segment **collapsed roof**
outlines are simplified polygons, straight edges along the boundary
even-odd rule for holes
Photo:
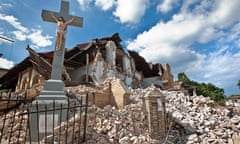
[[[146,77],[159,76],[159,70],[162,69],[161,64],[153,64],[151,68],[142,56],[141,57],[138,53],[133,51],[129,51],[121,45],[121,39],[118,33],[113,34],[113,35],[99,39],[94,39],[90,42],[79,44],[74,47],[69,49],[65,49],[66,51],[65,53],[64,66],[68,72],[82,66],[86,65],[87,54],[88,56],[89,62],[93,61],[97,52],[97,51],[101,51],[104,57],[106,54],[105,46],[108,41],[113,41],[117,47],[117,61],[121,61],[121,57],[118,57],[118,55],[125,53],[129,54],[133,59],[135,63],[136,69],[137,71],[142,72],[143,76]],[[51,74],[53,55],[54,51],[37,53],[32,49],[28,46],[27,49],[30,55],[21,62],[8,71],[7,73],[0,78],[0,84],[1,84],[13,89],[18,80],[18,73],[29,67],[33,66],[37,71],[47,79],[49,79]],[[63,72],[63,80],[66,76],[66,73]]]

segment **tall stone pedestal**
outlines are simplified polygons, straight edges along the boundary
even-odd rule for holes
[[[148,119],[148,124],[150,135],[150,137],[154,139],[159,140],[160,143],[164,141],[166,136],[166,120],[165,103],[165,99],[161,92],[157,88],[153,87],[152,87],[150,91],[144,96],[144,106],[147,113]]]
[[[36,142],[40,141],[45,137],[49,135],[54,134],[54,127],[58,126],[61,122],[63,122],[67,120],[67,112],[68,100],[64,92],[64,83],[60,80],[49,80],[45,82],[44,89],[40,94],[35,101],[34,100],[31,107],[30,122],[30,135],[29,140],[32,142]]]

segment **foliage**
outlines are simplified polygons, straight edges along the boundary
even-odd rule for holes
[[[216,86],[211,83],[200,83],[190,80],[185,73],[179,73],[178,76],[178,81],[180,81],[184,83],[182,84],[189,85],[197,86],[197,91],[196,89],[197,95],[202,95],[206,97],[210,97],[213,100],[218,103],[223,103],[226,97],[224,94],[224,89],[220,88]],[[240,86],[240,82],[239,80],[239,84]]]
[[[239,79],[237,85],[240,90],[240,81]]]
[[[194,81],[192,81],[187,77],[185,73],[178,73],[178,81],[184,82],[182,83],[184,84],[197,86],[198,83]]]

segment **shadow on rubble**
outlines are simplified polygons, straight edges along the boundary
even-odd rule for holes
[[[166,141],[162,144],[186,144],[187,142],[187,136],[183,134],[179,133],[179,131],[177,130],[171,130],[168,135]]]
[[[182,123],[182,122],[176,119],[174,119],[168,114],[168,118],[170,118],[171,117],[172,119],[168,119],[169,125],[167,129],[167,134],[165,142],[162,144],[186,144],[189,140],[189,136],[197,133],[195,128],[193,128],[190,124],[186,123]]]

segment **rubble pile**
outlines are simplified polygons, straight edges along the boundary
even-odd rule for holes
[[[203,143],[201,142],[208,143],[227,143],[232,144],[235,137],[239,137],[240,133],[240,115],[236,114],[232,116],[229,110],[224,107],[220,107],[216,108],[212,105],[214,105],[213,101],[208,98],[210,97],[196,96],[187,96],[180,92],[169,92],[165,91],[164,93],[168,101],[166,104],[166,109],[168,113],[170,113],[174,120],[174,121],[183,126],[189,136],[188,137],[188,143],[190,144]]]
[[[26,109],[25,105],[21,105],[19,108],[11,111],[5,115],[0,115],[0,127],[1,143],[6,144],[12,144],[21,143],[25,143],[26,134],[27,128],[28,119],[28,115],[24,114],[24,113],[28,112],[23,109]]]
[[[189,96],[179,91],[161,91],[166,100],[166,112],[168,113],[167,124],[167,132],[165,142],[164,144],[172,143],[177,144],[183,143],[192,144],[203,144],[213,143],[236,144],[236,139],[240,137],[240,117],[239,113],[233,114],[225,107],[216,106],[210,98],[201,96]],[[152,139],[148,130],[147,114],[144,108],[143,98],[151,89],[151,87],[144,89],[130,89],[130,104],[125,106],[121,109],[108,105],[102,108],[92,105],[88,106],[87,121],[86,143],[91,144],[111,144],[115,143],[122,144],[158,144],[157,140]],[[26,134],[27,124],[27,115],[23,115],[25,107],[22,105],[17,109],[10,110],[7,114],[0,117],[0,130],[4,129],[4,133],[2,134],[2,142],[7,143],[24,143]],[[59,141],[68,141],[70,144],[73,141],[78,141],[79,137],[84,138],[81,132],[84,123],[81,119],[80,113],[74,112],[70,117],[68,121],[63,123],[54,129],[56,136],[48,135],[42,142],[52,141],[53,139]],[[104,86],[96,87],[82,86],[66,88],[66,91],[70,97],[70,104],[74,103],[81,97],[86,94],[86,91],[91,92],[95,92],[102,91],[107,84],[106,82]],[[63,129],[61,134],[58,133],[60,129]],[[67,126],[68,130],[64,131]]]
[[[235,114],[231,116],[231,112],[225,107],[216,106],[213,101],[209,97],[199,96],[188,96],[181,92],[171,91],[161,91],[166,97],[166,109],[169,116],[173,118],[173,122],[168,121],[168,137],[165,143],[173,141],[171,137],[177,138],[182,141],[189,144],[204,143],[225,143],[232,144],[240,135],[240,114]],[[110,137],[114,135],[116,140],[121,140],[121,135],[117,134],[122,132],[121,130],[115,134],[111,134],[112,127],[116,127],[114,121],[120,117],[114,113],[116,113],[124,117],[128,117],[130,121],[135,121],[133,117],[130,116],[134,111],[130,109],[127,109],[127,113],[122,113],[122,111],[126,111],[126,108],[130,108],[136,106],[140,107],[138,109],[143,109],[142,98],[149,90],[149,88],[145,89],[132,89],[130,97],[131,103],[130,105],[125,106],[125,108],[121,110],[117,110],[113,107],[108,106],[103,109],[96,108],[93,112],[89,112],[96,116],[89,119],[93,125],[89,125],[97,132],[106,135],[111,143],[115,139]],[[146,136],[146,143],[150,141],[154,144],[153,140],[150,140],[146,122],[146,119],[142,120],[144,127],[141,134]],[[121,122],[123,126],[127,121],[123,119]],[[175,123],[175,127],[171,127],[170,123]],[[140,113],[146,117],[145,113],[141,110]],[[123,128],[130,132],[128,126]],[[128,143],[132,143],[132,141],[128,141]]]
[[[110,78],[106,79],[104,82],[97,84],[99,85],[81,85],[70,87],[66,87],[65,90],[68,94],[70,96],[78,97],[84,95],[86,95],[87,92],[91,92],[89,93],[96,92],[100,92],[104,91],[104,90],[109,88],[109,85],[111,81],[116,80],[118,79],[116,78]]]
[[[93,106],[89,108],[88,117],[88,126],[94,130],[99,134],[104,135],[105,135],[104,139],[92,134],[87,137],[87,142],[92,143],[114,143],[127,144],[131,143],[133,144],[144,143],[148,144],[149,143],[153,143],[153,139],[152,141],[149,136],[146,118],[146,116],[143,111],[142,107],[143,106],[139,103],[135,104],[131,104],[126,106],[122,109],[116,109],[116,108],[109,105],[104,107],[105,108],[101,109],[95,106]],[[108,139],[108,142],[106,142],[106,135]]]
[[[131,104],[124,106],[124,108],[118,110],[115,106],[108,105],[103,108],[98,107],[95,105],[90,105],[88,108],[87,120],[86,143],[91,144],[114,144],[112,143],[127,144],[131,143],[134,144],[139,144],[139,143],[143,144],[156,143],[156,140],[151,139],[148,132],[148,128],[146,114],[143,109],[142,99],[141,98],[147,90],[143,91],[142,89],[133,90],[130,96],[131,100]],[[77,138],[79,130],[79,126],[75,123],[80,119],[79,113],[77,113],[72,117],[67,121],[69,122],[64,122],[59,126],[54,129],[56,135],[54,140],[66,142],[66,138],[69,142],[74,139],[69,139],[74,132]],[[78,98],[84,95],[86,89],[91,92],[97,91],[99,89],[85,86],[80,86],[76,87],[69,87],[67,91],[68,91],[68,95],[72,96],[70,101],[74,102],[74,99]],[[51,135],[41,141],[44,142],[52,141],[53,136]],[[62,131],[61,135],[58,134],[60,129],[66,129],[66,125],[69,128],[68,132]],[[69,136],[66,137],[66,132]],[[79,122],[82,124],[84,122]]]
[[[114,143],[119,144],[155,144],[160,143],[156,140],[151,138],[148,129],[147,113],[144,109],[142,99],[144,96],[151,88],[150,87],[146,89],[130,89],[130,103],[132,104],[127,105],[122,109],[117,109],[111,105],[106,106],[102,109],[94,105],[89,108],[88,115],[88,125],[87,138],[87,143],[94,144],[94,143],[105,144]],[[168,132],[168,139],[166,139],[165,144],[182,144],[186,140],[181,140],[180,135],[180,131],[176,130],[177,129],[173,129]]]

